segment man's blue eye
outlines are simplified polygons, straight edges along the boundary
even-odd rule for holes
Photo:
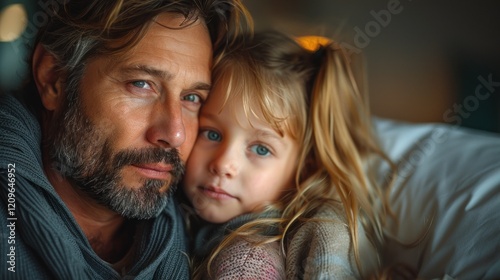
[[[217,142],[221,140],[221,138],[220,134],[212,130],[207,130],[209,131],[205,131],[206,137],[211,141],[217,141]]]
[[[138,80],[140,81],[135,81],[131,83],[136,87],[140,88],[144,88],[149,87],[148,83],[146,81]]]
[[[262,145],[255,145],[251,147],[252,152],[253,152],[259,155],[260,156],[266,156],[270,155],[270,150],[264,146]]]
[[[194,94],[190,94],[185,96],[184,95],[183,100],[188,101],[195,103],[200,103],[201,101],[201,99],[199,95]]]

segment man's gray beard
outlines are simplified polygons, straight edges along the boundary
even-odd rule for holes
[[[85,115],[77,96],[74,104],[67,104],[63,117],[58,119],[54,125],[58,125],[49,148],[53,166],[61,175],[69,179],[71,183],[98,203],[105,206],[127,218],[147,219],[158,215],[166,205],[169,198],[173,192],[183,173],[183,164],[176,149],[167,150],[160,148],[148,148],[118,151],[113,153],[110,140],[105,138],[105,128],[98,129]],[[120,174],[123,167],[133,164],[135,165],[163,162],[172,165],[170,186],[168,192],[158,192],[168,182],[156,179],[144,179],[140,188],[127,187]]]

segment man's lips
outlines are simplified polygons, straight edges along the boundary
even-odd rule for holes
[[[211,198],[219,200],[234,199],[236,199],[237,198],[233,196],[226,192],[220,188],[216,187],[209,186],[207,187],[199,187],[203,194]]]
[[[150,179],[167,180],[172,177],[171,176],[172,166],[158,163],[154,163],[150,164],[146,164],[132,165],[136,170],[144,176],[150,178]]]

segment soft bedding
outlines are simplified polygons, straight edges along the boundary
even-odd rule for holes
[[[386,152],[399,168],[399,174],[391,192],[391,203],[399,222],[392,221],[386,229],[386,234],[392,239],[383,250],[383,260],[385,264],[404,263],[418,272],[418,276],[424,279],[440,278],[445,279],[500,279],[500,135],[443,124],[412,124],[382,119],[375,119],[375,129]],[[380,171],[380,180],[387,181],[389,176],[385,165]],[[411,244],[420,240],[416,245]]]

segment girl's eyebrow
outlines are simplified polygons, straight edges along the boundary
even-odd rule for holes
[[[264,139],[272,141],[276,141],[280,143],[283,143],[283,139],[285,138],[281,136],[281,135],[271,128],[255,128],[255,126],[252,130],[256,137],[260,139]],[[202,112],[199,117],[203,117],[209,119],[216,122],[219,117],[217,114],[209,112]]]
[[[258,138],[262,138],[276,141],[281,142],[283,141],[283,137],[282,137],[277,133],[273,131],[275,130],[263,129],[255,129],[255,133]]]

